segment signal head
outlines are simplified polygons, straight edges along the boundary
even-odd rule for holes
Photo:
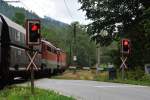
[[[30,19],[27,20],[27,25],[26,29],[27,33],[27,45],[36,45],[40,44],[40,20]]]
[[[129,54],[130,52],[130,40],[128,39],[122,39],[121,46],[121,52],[124,53]]]

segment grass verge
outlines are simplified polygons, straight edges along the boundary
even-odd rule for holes
[[[124,80],[119,77],[113,80],[109,80],[108,76],[103,77],[99,76],[95,76],[94,79],[94,81],[99,81],[108,82],[117,83],[130,84],[137,85],[150,86],[150,80],[149,79],[145,80],[144,79],[138,80],[131,79],[133,80],[129,79],[124,79]]]
[[[73,71],[71,71],[67,70],[64,74],[63,72],[63,75],[60,75],[52,77],[54,79],[60,79],[75,80],[89,80],[100,81],[105,82],[120,83],[128,84],[139,85],[150,86],[150,76],[146,76],[145,78],[140,80],[128,79],[122,80],[121,77],[118,77],[122,75],[120,75],[119,74],[117,78],[113,80],[109,80],[108,73],[109,72],[102,72],[97,75],[96,76],[95,71],[82,70],[78,70],[74,75]]]
[[[16,86],[12,86],[8,87],[0,91],[0,100],[76,100],[72,97],[69,97],[61,95],[60,94],[53,91],[40,89],[36,88],[35,89],[35,95],[32,95],[29,87],[22,87],[18,86],[20,87]]]

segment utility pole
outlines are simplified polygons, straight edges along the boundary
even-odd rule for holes
[[[70,40],[70,44],[69,55],[69,67],[72,63],[72,45]]]
[[[75,66],[74,73],[76,73],[76,67],[77,69],[76,63],[77,59],[76,52],[76,22],[74,25],[73,35],[74,33],[73,37],[74,41],[73,42],[73,65]]]
[[[74,53],[76,56],[76,22],[74,25]]]
[[[100,45],[98,45],[97,48],[97,59],[96,72],[96,76],[98,74],[98,70],[100,65]]]

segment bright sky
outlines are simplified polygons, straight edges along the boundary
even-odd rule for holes
[[[48,16],[54,19],[70,24],[71,22],[78,21],[82,24],[86,24],[90,22],[88,20],[84,20],[86,19],[85,14],[82,10],[79,10],[79,9],[81,5],[81,4],[78,3],[78,0],[23,0],[19,0],[22,2],[18,3],[11,3],[11,5],[19,7],[24,7],[24,8],[29,10],[30,11],[34,12],[38,15],[43,18],[44,16]],[[66,1],[66,3],[67,7],[65,5],[65,1]],[[16,1],[14,0],[9,0],[10,1]],[[9,1],[7,0],[5,0],[5,1]],[[68,10],[67,8],[68,7]]]

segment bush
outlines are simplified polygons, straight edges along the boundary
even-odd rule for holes
[[[143,81],[150,81],[150,74],[145,74],[142,78]]]
[[[141,69],[139,68],[141,67],[137,67],[137,69],[129,71],[127,71],[126,75],[127,73],[127,79],[136,80],[141,80],[144,75],[144,71]]]

